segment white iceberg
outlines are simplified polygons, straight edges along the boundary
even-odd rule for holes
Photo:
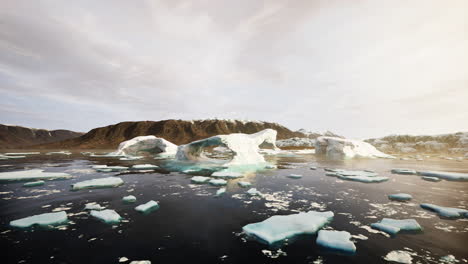
[[[452,181],[468,181],[468,173],[460,173],[450,172],[432,171],[421,171],[417,173],[422,176],[436,177],[447,180]]]
[[[248,195],[253,196],[262,196],[262,193],[260,192],[255,188],[252,188],[248,190],[247,193]]]
[[[107,209],[105,210],[98,211],[96,210],[91,210],[90,215],[101,220],[102,221],[109,224],[114,224],[119,223],[122,218],[115,210]]]
[[[140,206],[135,207],[135,210],[142,213],[149,213],[159,208],[159,204],[155,201],[152,200],[144,204],[138,205]]]
[[[236,165],[254,164],[265,163],[264,157],[259,153],[260,147],[269,147],[274,149],[278,149],[275,144],[277,132],[272,129],[266,129],[253,134],[247,134],[237,133],[226,135],[219,135],[204,139],[192,142],[188,144],[179,146],[177,151],[176,158],[181,161],[205,161],[225,164],[225,166]],[[206,151],[219,146],[229,149],[231,155],[230,159],[215,159],[208,157]]]
[[[396,193],[398,194],[394,194],[388,195],[388,198],[392,200],[403,201],[408,201],[412,199],[412,196],[410,194],[402,193]]]
[[[59,211],[61,212],[50,213],[46,213],[32,216],[12,221],[10,223],[11,226],[16,227],[24,228],[29,227],[33,225],[45,226],[52,225],[56,225],[65,223],[69,220],[65,211]]]
[[[122,198],[122,200],[123,202],[128,203],[132,203],[136,202],[137,198],[136,197],[132,195],[129,195]]]
[[[0,182],[5,181],[22,181],[39,180],[62,179],[67,179],[72,177],[72,176],[66,173],[52,172],[44,172],[44,170],[38,169],[34,169],[32,170],[20,171],[8,172],[4,172],[0,173]]]
[[[218,186],[222,186],[227,184],[227,181],[222,179],[212,179],[208,182],[212,185]]]
[[[152,135],[146,136],[139,136],[126,141],[120,143],[118,148],[113,154],[119,155],[132,156],[136,156],[142,152],[154,154],[170,154],[174,155],[177,151],[177,145],[174,144],[162,138],[157,137]]]
[[[104,178],[101,178],[88,180],[76,183],[71,186],[72,190],[90,189],[93,188],[101,188],[116,187],[124,184],[124,182],[121,178],[117,177],[108,177]]]
[[[412,258],[411,254],[406,251],[400,250],[395,250],[397,251],[392,251],[387,254],[384,258],[386,261],[399,263],[406,264],[411,264],[412,262]]]
[[[356,248],[353,242],[350,240],[352,236],[349,232],[343,231],[321,230],[318,232],[318,236],[316,242],[320,246],[332,250],[334,250],[348,254],[352,254],[356,252]]]
[[[330,222],[333,218],[334,214],[330,211],[324,212],[308,211],[310,212],[302,212],[297,214],[285,215],[275,215],[261,222],[249,224],[243,227],[243,231],[248,235],[268,244],[273,244],[298,235],[305,234],[315,234],[320,229]]]
[[[133,165],[131,168],[131,170],[151,170],[158,169],[159,167],[159,166],[151,164],[139,164],[137,165]]]
[[[226,192],[226,188],[221,188],[217,190],[216,195],[217,196],[219,196],[225,193]]]
[[[38,181],[28,182],[27,182],[22,185],[25,187],[31,187],[40,186],[45,184],[45,181],[41,180]]]
[[[438,206],[433,204],[423,203],[424,204],[420,204],[420,207],[424,209],[432,211],[437,213],[439,216],[447,218],[468,218],[468,210],[459,208],[455,208]]]
[[[401,220],[397,219],[383,218],[380,222],[371,224],[371,227],[392,235],[396,235],[398,233],[402,231],[422,231],[422,228],[415,219],[403,219]]]
[[[239,181],[238,184],[240,187],[246,188],[251,186],[252,184],[250,182],[244,181]]]
[[[391,170],[391,173],[396,174],[410,175],[414,175],[418,172],[412,169],[396,168]]]
[[[206,182],[210,181],[210,178],[209,177],[199,176],[195,176],[191,178],[191,182],[199,184],[208,183]]]
[[[103,210],[106,208],[97,203],[93,202],[91,203],[89,203],[85,204],[85,208],[83,209],[88,210],[99,210],[97,211]]]
[[[395,158],[392,156],[379,151],[372,145],[366,142],[356,140],[346,139],[335,137],[325,137],[324,136],[316,138],[315,149],[315,154],[325,156],[328,158],[335,159],[362,158]]]

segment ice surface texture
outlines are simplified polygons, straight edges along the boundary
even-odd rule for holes
[[[72,190],[90,189],[93,188],[101,188],[116,187],[124,184],[124,182],[121,178],[117,177],[108,177],[106,178],[101,178],[88,180],[72,184]]]
[[[45,226],[50,225],[56,225],[65,223],[69,220],[68,219],[66,212],[62,211],[58,212],[52,213],[46,213],[32,216],[12,221],[10,223],[11,226],[23,228],[29,227],[33,225]]]
[[[395,158],[392,156],[379,151],[372,145],[366,142],[356,140],[346,139],[335,137],[327,137],[321,136],[316,139],[315,147],[317,156],[318,155],[326,156],[327,158],[336,159],[361,158]]]
[[[152,135],[146,136],[139,136],[129,140],[123,142],[119,144],[118,150],[112,153],[119,155],[128,155],[133,156],[137,155],[142,152],[146,152],[154,154],[175,154],[177,151],[177,145],[174,144],[162,138],[157,137]]]
[[[380,222],[371,224],[371,227],[378,230],[382,231],[391,235],[395,235],[401,231],[422,231],[422,228],[415,219],[405,219],[399,220],[397,219],[383,218]]]
[[[468,218],[468,210],[464,209],[456,208],[445,207],[439,206],[432,204],[422,203],[424,204],[420,204],[420,207],[437,213],[439,216],[447,218]]]
[[[319,246],[332,250],[334,250],[345,253],[351,254],[355,253],[356,249],[355,245],[351,240],[351,235],[349,232],[343,231],[319,230],[318,235],[316,242]]]
[[[37,180],[60,179],[66,179],[71,178],[71,175],[67,174],[68,173],[48,172],[44,172],[44,170],[38,169],[34,169],[32,170],[19,171],[9,172],[4,172],[0,173],[0,182],[5,181],[24,181]]]

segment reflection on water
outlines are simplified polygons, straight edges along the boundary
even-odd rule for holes
[[[0,236],[3,263],[117,263],[119,258],[125,257],[131,260],[146,259],[159,263],[235,263],[328,263],[382,263],[385,255],[393,250],[404,250],[411,253],[414,263],[439,263],[439,258],[451,254],[461,261],[468,259],[468,219],[448,220],[420,208],[419,203],[431,203],[444,206],[468,208],[468,182],[427,182],[414,175],[394,175],[389,172],[392,168],[408,168],[418,170],[433,170],[468,172],[468,162],[432,160],[425,161],[397,160],[357,160],[335,161],[317,159],[312,155],[266,155],[267,162],[277,165],[278,169],[254,169],[242,178],[229,180],[225,194],[214,199],[218,187],[202,184],[192,184],[189,179],[194,175],[210,175],[212,168],[172,167],[167,159],[146,158],[141,160],[121,161],[115,158],[96,158],[73,154],[69,156],[61,155],[35,155],[24,159],[0,160],[0,171],[7,171],[42,168],[49,171],[70,173],[74,178],[69,180],[46,181],[44,186],[24,188],[21,183],[0,184]],[[336,216],[327,229],[344,230],[352,233],[358,252],[353,256],[336,255],[321,251],[315,244],[315,236],[301,236],[287,243],[279,250],[248,239],[240,233],[243,225],[263,220],[275,214],[290,214],[308,210],[333,211]],[[31,215],[64,210],[72,222],[51,230],[36,228],[22,230],[9,228],[9,221]],[[400,234],[392,238],[384,233],[370,228],[370,224],[379,221],[384,217],[400,219],[413,218],[425,229],[422,234]],[[354,170],[372,170],[391,179],[387,182],[370,184],[345,181],[325,175],[324,167]],[[118,175],[126,182],[118,188],[70,191],[70,185],[83,180]],[[103,223],[91,217],[84,211],[85,203],[95,202],[118,212],[124,219],[121,223],[113,225]],[[112,166],[128,166],[148,163],[160,165],[161,169],[144,172],[96,172],[90,166],[101,164]],[[136,212],[133,207],[151,200],[158,201],[160,208],[146,216]],[[394,193],[410,193],[414,199],[403,203],[388,200],[387,195]],[[249,189],[238,186],[237,181],[248,181],[264,195],[251,197],[245,192]],[[135,195],[138,201],[134,204],[122,203],[122,196]],[[291,174],[304,175],[299,179],[287,178]],[[316,166],[318,170],[310,170],[310,166]]]

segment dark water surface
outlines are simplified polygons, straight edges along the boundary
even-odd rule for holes
[[[2,263],[118,263],[119,257],[126,257],[131,260],[150,260],[154,263],[387,263],[382,257],[392,250],[406,250],[413,253],[413,263],[439,263],[439,257],[452,254],[462,263],[466,263],[468,258],[468,219],[448,220],[420,208],[419,203],[431,203],[443,206],[468,208],[468,182],[426,182],[418,176],[389,174],[390,169],[394,167],[462,172],[468,172],[468,161],[461,162],[436,160],[420,161],[386,160],[362,160],[334,161],[318,160],[312,155],[270,158],[270,162],[280,165],[279,169],[259,172],[240,179],[249,181],[261,192],[265,194],[264,198],[248,197],[245,192],[249,189],[239,187],[236,180],[230,180],[225,194],[221,197],[213,197],[218,187],[190,184],[190,175],[160,170],[149,173],[99,173],[91,169],[92,165],[101,164],[126,166],[149,163],[156,164],[164,161],[151,159],[135,161],[121,161],[109,158],[92,158],[75,154],[70,156],[58,155],[36,155],[16,160],[0,160],[0,172],[38,168],[56,172],[68,172],[74,179],[49,181],[43,186],[28,188],[22,187],[22,183],[0,183],[0,238]],[[281,248],[287,254],[272,258],[261,250],[270,250],[273,255],[278,251],[256,241],[247,239],[241,232],[243,225],[260,221],[276,214],[289,214],[307,210],[332,211],[336,215],[327,229],[344,230],[354,235],[364,235],[368,240],[354,239],[358,252],[353,256],[344,256],[322,252],[315,243],[316,236],[302,236]],[[57,208],[65,208],[72,222],[65,226],[49,230],[42,228],[18,229],[9,227],[9,221],[33,215],[50,212]],[[395,237],[388,237],[367,228],[371,223],[379,221],[384,217],[400,219],[415,218],[425,230],[419,234],[400,234]],[[389,182],[370,184],[346,181],[326,176],[323,167],[354,169],[370,169],[390,178]],[[116,226],[101,222],[85,213],[81,213],[88,202],[96,202],[118,212],[125,220]],[[118,175],[125,181],[124,185],[116,188],[70,191],[70,185],[78,181]],[[159,201],[160,206],[158,210],[146,215],[136,212],[133,207],[151,200]],[[390,202],[386,195],[399,192],[410,193],[414,199],[408,203]],[[137,197],[136,204],[123,204],[121,198],[131,194]],[[291,173],[304,175],[302,179],[292,179],[285,177]],[[309,170],[310,166],[319,166],[317,170]]]

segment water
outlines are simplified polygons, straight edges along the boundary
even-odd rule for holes
[[[464,208],[468,208],[468,182],[429,182],[421,180],[419,176],[390,174],[390,169],[395,167],[462,172],[468,172],[468,162],[433,160],[427,161],[371,160],[332,161],[318,160],[312,155],[269,158],[280,168],[248,175],[240,180],[250,181],[253,187],[265,194],[264,198],[250,197],[245,193],[249,188],[240,188],[234,180],[230,180],[225,194],[216,198],[214,196],[219,187],[191,184],[189,175],[161,170],[149,173],[125,173],[119,175],[126,183],[118,188],[70,191],[70,184],[87,179],[112,176],[119,173],[98,173],[91,169],[92,165],[102,164],[127,166],[148,163],[157,164],[165,161],[152,159],[133,161],[121,161],[109,158],[92,158],[75,154],[70,156],[58,155],[35,155],[24,159],[0,161],[0,171],[7,171],[40,168],[50,171],[67,172],[75,177],[70,180],[47,181],[45,185],[31,188],[24,188],[21,183],[0,184],[0,236],[2,263],[117,263],[120,256],[133,260],[147,259],[155,263],[385,263],[382,257],[392,250],[406,250],[413,253],[413,263],[439,263],[439,257],[451,254],[461,261],[467,262],[468,256],[468,219],[451,220],[441,219],[435,214],[419,208],[419,203],[433,203],[438,205]],[[275,214],[289,214],[307,210],[333,211],[336,216],[328,228],[347,231],[354,235],[364,235],[368,240],[356,240],[357,253],[353,256],[336,255],[321,251],[315,244],[315,236],[301,236],[281,248],[286,254],[272,259],[265,250],[271,250],[274,257],[277,249],[246,238],[241,232],[242,226],[263,220]],[[52,211],[56,208],[66,209],[72,223],[64,227],[50,230],[38,227],[24,230],[11,228],[8,224],[11,220]],[[366,227],[384,217],[401,219],[414,217],[425,230],[419,234],[400,234],[393,238],[367,231]],[[372,184],[346,181],[326,176],[323,167],[354,169],[370,169],[390,178],[388,182]],[[107,225],[82,212],[87,202],[96,202],[118,212],[126,220],[118,225]],[[136,212],[133,207],[151,200],[158,201],[161,207],[147,216]],[[412,194],[414,199],[408,203],[390,202],[386,195],[400,192]],[[136,204],[123,204],[121,198],[131,194],[137,197]],[[303,174],[302,179],[292,179],[285,176],[292,174]],[[310,170],[309,166],[318,166],[317,170]]]

